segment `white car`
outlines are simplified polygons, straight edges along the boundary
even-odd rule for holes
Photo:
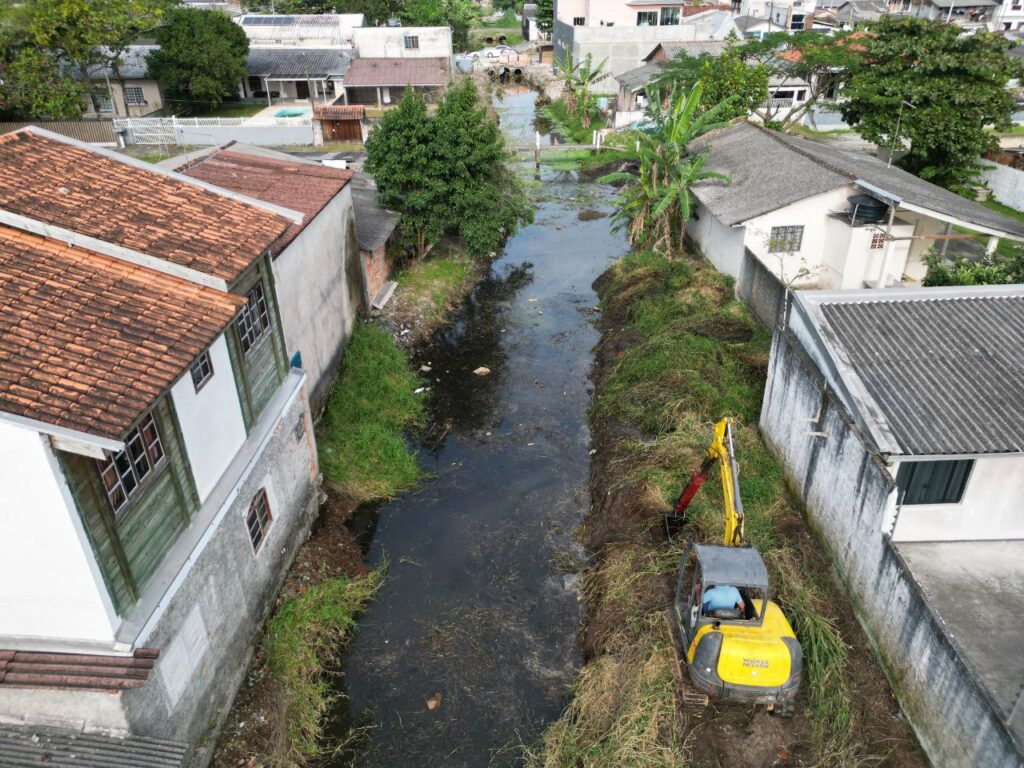
[[[492,59],[500,58],[504,55],[517,53],[516,49],[505,45],[499,45],[482,49],[469,54],[470,58],[477,59],[483,58]]]

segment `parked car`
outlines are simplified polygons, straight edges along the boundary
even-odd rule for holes
[[[514,55],[518,52],[510,46],[503,45],[499,45],[481,49],[481,50],[470,53],[469,56],[474,59],[478,59],[482,58],[489,59],[496,59],[506,55]]]

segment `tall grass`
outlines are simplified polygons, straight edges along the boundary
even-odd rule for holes
[[[423,400],[415,391],[422,381],[410,368],[406,355],[385,331],[368,325],[360,325],[349,342],[338,381],[319,424],[318,435],[320,466],[329,484],[359,502],[390,497],[415,485],[422,474],[416,459],[406,443],[402,430],[422,423],[424,416]]]
[[[323,673],[337,658],[348,634],[354,629],[356,617],[376,591],[383,577],[379,570],[362,577],[331,579],[283,601],[267,625],[266,646],[268,664],[276,684],[281,687],[286,741],[279,747],[278,764],[301,764],[325,750],[322,738],[324,717],[332,700],[329,682]]]
[[[444,320],[457,302],[461,300],[469,285],[476,280],[476,272],[473,259],[464,252],[455,250],[444,253],[441,245],[428,258],[410,263],[393,275],[400,288],[395,298],[402,306],[402,314],[410,316],[419,329],[431,330]]]
[[[756,428],[771,337],[751,320],[744,307],[734,299],[731,281],[700,261],[671,261],[657,254],[639,253],[624,257],[600,290],[606,322],[630,340],[597,384],[591,419],[595,424],[622,424],[646,436],[620,445],[626,454],[612,470],[655,519],[667,510],[708,445],[713,421],[730,414],[741,422],[736,432],[748,538],[763,553],[771,574],[773,592],[792,623],[804,651],[804,675],[814,726],[814,745],[823,763],[840,764],[850,755],[852,704],[846,677],[848,649],[828,611],[827,590],[777,527],[782,517],[798,515],[785,491],[782,469],[761,441]],[[622,618],[624,635],[600,643],[616,658],[649,654],[663,627],[656,619],[664,609],[668,595],[650,590],[644,574],[658,573],[666,584],[680,563],[680,548],[645,540],[601,552],[588,577],[588,610],[592,622],[607,610]],[[609,743],[586,737],[593,706],[575,700],[564,718],[549,730],[538,767],[602,765],[579,745]],[[688,512],[700,540],[717,543],[722,535],[722,500],[718,483],[708,482]],[[649,714],[655,704],[608,691],[600,695],[590,690],[604,665],[618,663],[601,656],[584,670],[576,694],[594,700],[613,695]],[[666,749],[679,749],[681,742],[674,736],[650,746],[648,758],[621,764],[658,766]],[[614,645],[625,640],[632,652]]]

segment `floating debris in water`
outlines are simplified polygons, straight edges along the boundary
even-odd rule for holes
[[[435,694],[426,700],[426,705],[429,711],[433,711],[439,708],[442,700],[442,696],[440,692],[436,692]]]
[[[479,376],[485,376],[491,374],[491,369],[485,366],[480,366],[472,372]]]

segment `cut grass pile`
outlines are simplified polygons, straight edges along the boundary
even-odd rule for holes
[[[547,768],[626,765],[685,765],[685,728],[672,717],[671,653],[665,609],[669,606],[683,543],[669,544],[657,533],[660,522],[709,444],[713,423],[726,414],[738,418],[737,447],[748,538],[762,552],[771,573],[773,593],[793,625],[804,651],[804,681],[814,725],[813,748],[822,764],[840,764],[853,754],[852,700],[845,681],[848,649],[827,610],[826,588],[779,529],[784,518],[798,519],[785,490],[782,469],[760,440],[757,424],[771,339],[734,297],[731,280],[697,260],[670,261],[657,254],[639,253],[625,257],[599,283],[606,334],[604,345],[619,340],[612,356],[598,348],[606,361],[598,376],[591,419],[599,451],[599,491],[618,501],[596,506],[583,531],[608,525],[594,516],[626,516],[612,507],[634,506],[642,520],[622,545],[623,533],[604,535],[586,579],[588,626],[585,644],[594,657],[581,673],[570,709],[546,733],[539,752],[531,756],[532,766]],[[708,482],[688,512],[699,541],[721,542],[723,517],[719,483]]]
[[[422,260],[412,262],[393,275],[399,286],[395,296],[397,317],[399,321],[413,326],[416,334],[422,336],[430,332],[445,320],[450,312],[462,299],[470,286],[477,278],[477,265],[470,256],[460,250],[437,246],[432,253]]]
[[[288,598],[282,602],[267,626],[266,645],[268,664],[276,684],[280,686],[285,735],[275,762],[281,765],[301,765],[331,748],[323,742],[324,717],[334,697],[325,672],[336,660],[349,634],[355,627],[356,617],[375,593],[382,579],[382,572],[378,570],[357,578],[335,578],[313,586],[303,593]]]
[[[393,497],[396,493],[413,487],[421,476],[421,470],[403,435],[403,429],[421,424],[424,418],[423,399],[413,391],[421,385],[421,380],[410,368],[406,354],[384,330],[368,325],[359,325],[348,345],[339,377],[320,422],[318,438],[320,465],[328,482],[338,490],[359,502]]]

